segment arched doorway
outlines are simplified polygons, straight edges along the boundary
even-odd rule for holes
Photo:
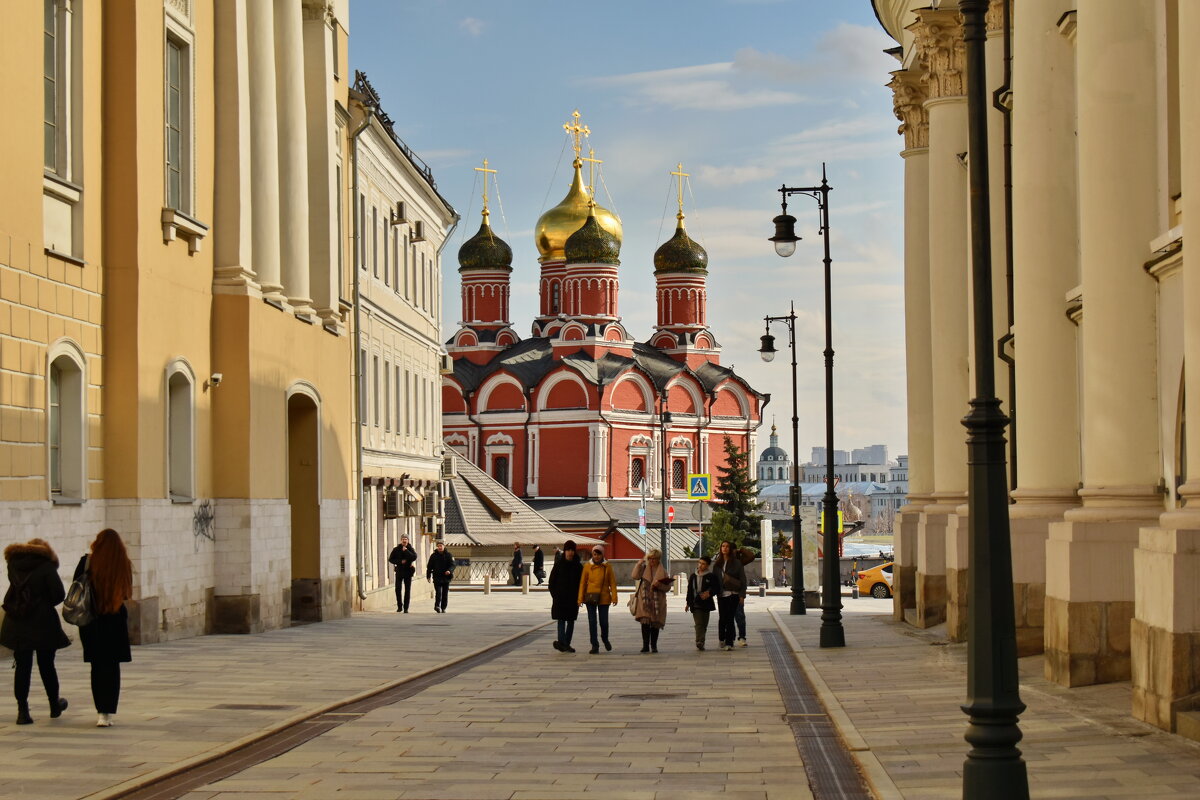
[[[297,392],[289,396],[287,403],[288,435],[288,497],[290,508],[291,538],[291,616],[293,622],[316,621],[322,618],[320,554],[320,494],[319,413],[317,404],[309,395]]]

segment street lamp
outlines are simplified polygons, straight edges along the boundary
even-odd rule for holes
[[[963,766],[963,798],[990,800],[1025,800],[1030,797],[1026,765],[1017,746],[1022,737],[1017,719],[1026,707],[1020,700],[1015,628],[1004,428],[1008,420],[1001,411],[994,384],[991,247],[988,166],[988,95],[985,54],[987,0],[960,0],[966,57],[971,245],[975,397],[963,422],[968,431],[969,497],[969,551],[967,703],[961,707],[970,720],[964,737],[971,746]]]
[[[668,537],[667,502],[671,484],[669,482],[669,444],[667,438],[667,426],[672,421],[670,412],[666,410],[667,398],[664,394],[661,401],[662,407],[660,414],[660,436],[662,440],[662,470],[661,515],[660,544],[662,555],[661,562],[668,575],[670,568]]]
[[[795,234],[795,217],[787,213],[787,197],[796,194],[806,195],[817,201],[820,214],[820,234],[824,240],[825,379],[826,397],[826,454],[827,466],[826,491],[823,500],[823,545],[824,555],[822,589],[822,621],[819,640],[820,647],[845,647],[845,636],[841,618],[840,564],[838,534],[838,501],[835,490],[833,416],[833,361],[831,309],[831,263],[829,233],[829,193],[831,188],[828,184],[823,163],[821,184],[814,187],[781,187],[782,213],[773,219],[777,231],[769,240],[774,243],[777,254],[784,258],[794,254],[799,237]],[[800,544],[797,536],[794,544]]]
[[[788,316],[765,316],[766,332],[761,338],[760,356],[764,362],[772,362],[775,356],[774,337],[770,333],[770,323],[781,322],[787,325],[791,350],[793,458],[790,493],[790,498],[793,521],[792,574],[792,596],[790,613],[794,615],[806,615],[801,537],[799,477],[797,374],[794,303]],[[760,543],[763,547],[772,546],[770,542]]]

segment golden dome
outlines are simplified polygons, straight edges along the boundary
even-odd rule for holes
[[[566,197],[556,206],[545,212],[539,219],[535,228],[535,241],[541,261],[565,260],[564,246],[567,238],[581,228],[587,220],[589,212],[589,195],[582,178],[582,160],[576,159],[573,164],[574,176]],[[612,212],[597,205],[594,212],[600,226],[617,238],[619,243],[622,239],[622,226],[619,217]]]

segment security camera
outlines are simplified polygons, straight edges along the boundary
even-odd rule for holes
[[[209,384],[211,387],[215,387],[219,386],[223,379],[223,374],[219,372],[214,372],[211,376],[209,380]]]

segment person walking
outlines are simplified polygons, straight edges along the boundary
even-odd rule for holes
[[[511,562],[510,567],[512,583],[515,587],[521,585],[521,578],[523,570],[523,555],[519,542],[514,542],[514,551]]]
[[[659,632],[666,624],[667,601],[665,594],[671,586],[672,580],[661,564],[661,550],[651,549],[633,568],[632,577],[636,582],[633,615],[641,625],[643,647],[640,652],[645,653],[657,653]]]
[[[439,539],[435,545],[435,551],[431,553],[427,561],[426,572],[427,581],[432,581],[435,593],[434,602],[435,613],[445,613],[447,608],[449,586],[452,579],[455,566],[452,555],[446,550],[444,541]]]
[[[577,652],[571,645],[575,623],[578,617],[579,602],[578,598],[583,569],[583,565],[578,558],[576,544],[572,539],[564,543],[561,556],[556,559],[549,576],[548,589],[552,599],[551,617],[557,621],[557,639],[552,643],[555,649],[562,652]]]
[[[721,542],[719,553],[713,563],[713,570],[721,590],[717,601],[719,617],[718,622],[718,631],[722,650],[727,651],[733,650],[736,624],[735,618],[740,599],[745,593],[745,570],[731,542],[727,540]]]
[[[121,679],[120,664],[132,661],[128,632],[126,603],[132,596],[132,566],[122,539],[114,529],[103,529],[90,546],[90,553],[82,558],[74,571],[74,580],[80,580],[86,574],[91,583],[94,616],[91,622],[80,627],[80,639],[83,646],[84,661],[91,664],[91,686],[95,707],[98,713],[97,727],[111,727],[118,707]]]
[[[4,618],[0,630],[0,645],[13,650],[14,671],[14,694],[18,708],[16,725],[32,724],[28,701],[35,654],[42,683],[48,697],[51,718],[58,718],[69,704],[59,693],[60,687],[55,665],[56,651],[70,645],[55,608],[66,596],[58,571],[59,561],[51,546],[44,540],[35,537],[26,543],[13,543],[4,549],[9,585],[3,600]]]
[[[698,560],[696,571],[689,578],[685,602],[685,610],[690,611],[693,616],[695,631],[695,642],[697,650],[704,650],[711,612],[716,609],[716,597],[721,593],[717,579],[710,569],[711,559],[707,556],[701,556]]]
[[[598,654],[601,641],[607,651],[611,651],[612,646],[609,640],[608,614],[610,605],[616,605],[618,600],[617,585],[612,565],[605,561],[604,548],[598,545],[592,549],[592,558],[583,568],[576,603],[586,605],[588,617],[591,648],[589,654]],[[596,633],[599,625],[599,639]]]
[[[397,606],[397,612],[408,613],[411,596],[411,581],[415,573],[415,565],[417,561],[417,554],[410,544],[408,535],[402,535],[399,543],[390,553],[388,560],[395,568],[396,581],[395,590]]]
[[[542,585],[545,579],[544,562],[544,554],[539,544],[535,545],[533,553],[533,574],[537,579],[538,585]]]
[[[747,629],[745,613],[745,608],[747,593],[743,590],[735,612],[734,618],[737,634],[737,646],[746,647],[748,643],[746,633]],[[742,547],[735,551],[738,559],[744,567],[753,562],[757,557],[754,551],[746,547]]]

